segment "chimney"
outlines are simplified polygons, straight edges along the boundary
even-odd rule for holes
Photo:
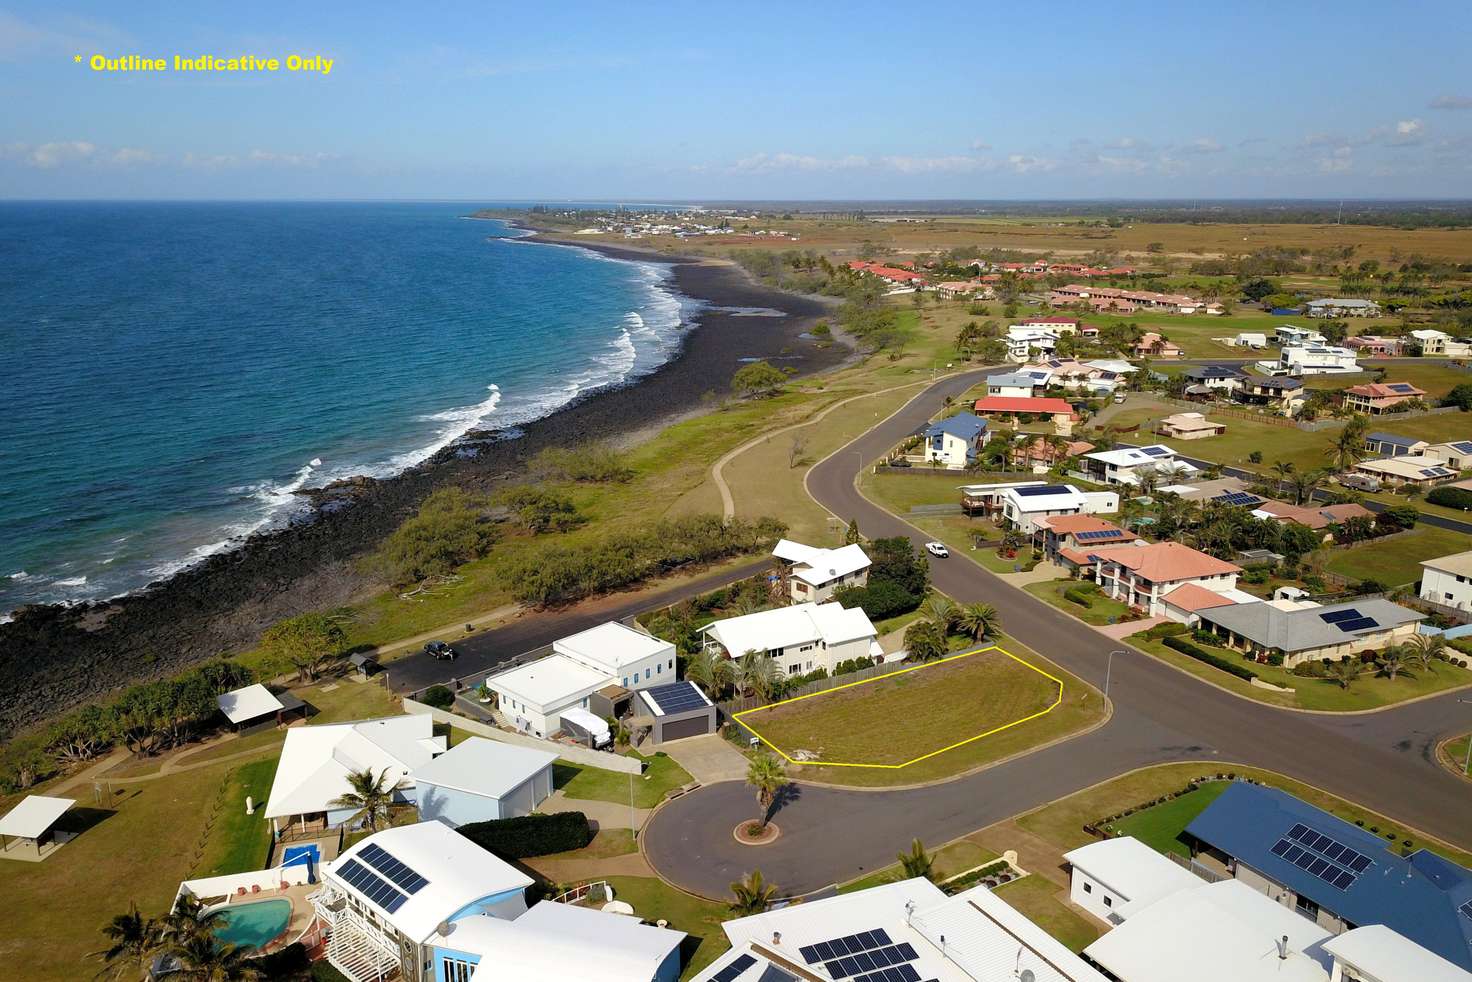
[[[781,942],[781,936],[780,932],[773,931],[772,944],[775,946],[780,946]]]
[[[1279,960],[1286,960],[1289,954],[1288,943],[1288,935],[1284,935],[1276,942],[1278,953]]]

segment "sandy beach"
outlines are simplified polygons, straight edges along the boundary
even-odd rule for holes
[[[625,387],[602,390],[522,427],[520,436],[510,439],[493,432],[475,432],[416,467],[388,479],[355,478],[312,493],[314,508],[283,529],[258,536],[143,590],[115,600],[69,607],[51,605],[22,608],[0,631],[0,729],[25,725],[130,683],[167,674],[251,643],[267,625],[302,611],[341,605],[376,587],[355,562],[408,517],[427,494],[447,484],[485,489],[521,474],[527,459],[546,447],[604,441],[626,444],[650,437],[671,422],[706,410],[711,394],[726,395],[733,372],[752,359],[768,359],[805,375],[832,368],[850,355],[841,345],[823,349],[799,337],[828,308],[822,299],[785,294],[760,286],[736,265],[703,258],[671,256],[617,246],[537,236],[548,242],[590,249],[614,258],[670,264],[675,290],[703,304],[674,359]],[[767,308],[784,316],[743,316],[742,309]]]

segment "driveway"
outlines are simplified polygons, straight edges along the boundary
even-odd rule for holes
[[[804,893],[889,864],[913,836],[935,845],[1139,767],[1179,760],[1238,762],[1276,770],[1464,847],[1472,845],[1472,786],[1437,766],[1433,756],[1438,739],[1467,729],[1471,717],[1454,692],[1373,714],[1310,714],[1283,710],[1230,694],[1132,648],[1113,658],[1110,692],[1114,711],[1109,723],[1081,737],[948,783],[906,791],[858,791],[803,785],[775,816],[784,833],[773,845],[757,848],[738,846],[729,834],[734,823],[752,811],[751,795],[741,783],[714,784],[676,800],[655,813],[645,831],[645,852],[656,871],[679,886],[710,897],[723,897],[732,879],[759,865],[788,893]],[[935,586],[959,602],[987,601],[1003,612],[1004,632],[1101,688],[1110,651],[1119,644],[960,556],[930,563]],[[989,372],[982,369],[943,379],[922,392],[898,413],[815,466],[806,478],[809,491],[830,513],[858,521],[870,537],[905,535],[919,546],[927,535],[858,495],[854,483],[859,462],[875,459]]]
[[[744,781],[747,769],[747,759],[723,737],[712,734],[673,741],[659,745],[657,749],[665,752],[685,769],[699,784],[708,785],[728,781]]]

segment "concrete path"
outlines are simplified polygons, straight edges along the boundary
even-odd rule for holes
[[[1170,619],[1163,616],[1156,616],[1137,620],[1121,622],[1113,624],[1098,625],[1094,628],[1101,633],[1116,640],[1122,640],[1129,636],[1146,630]]]
[[[651,810],[632,808],[626,803],[621,804],[595,799],[576,799],[567,797],[559,789],[542,802],[538,810],[545,813],[582,812],[600,828],[638,829],[643,827],[649,816]]]
[[[713,734],[663,743],[659,747],[691,774],[696,781],[703,785],[713,784],[723,781],[744,780],[747,770],[748,760],[723,737]]]

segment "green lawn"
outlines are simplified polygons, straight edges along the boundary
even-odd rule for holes
[[[1165,647],[1160,640],[1147,640],[1137,634],[1126,639],[1133,646],[1226,689],[1271,704],[1312,710],[1341,711],[1372,709],[1472,683],[1472,670],[1461,669],[1444,661],[1434,662],[1431,671],[1402,672],[1395,681],[1376,676],[1372,665],[1346,689],[1327,679],[1295,676],[1288,668],[1244,662],[1265,682],[1293,688],[1293,692],[1276,692],[1255,686],[1215,667]],[[1224,648],[1198,643],[1200,647],[1212,654],[1235,661],[1242,661],[1241,654]]]
[[[1022,753],[1079,731],[1097,722],[1103,714],[1102,698],[1096,690],[1064,670],[1011,639],[1000,639],[1000,646],[1063,681],[1063,702],[1045,715],[900,768],[801,766],[800,770],[802,779],[858,787],[891,787],[941,780]],[[939,727],[929,707],[901,732],[904,743],[913,747],[920,740],[940,740]],[[986,705],[962,707],[960,721],[954,726],[963,733],[950,739],[949,743],[983,731],[978,722],[984,714],[991,717],[994,703],[989,699]],[[876,725],[878,720],[906,718],[863,709],[859,710],[860,731],[885,733],[893,740],[898,738],[893,728]],[[958,697],[948,693],[939,697],[943,702],[954,703]],[[886,746],[875,752],[890,752]]]
[[[538,857],[538,861],[568,861],[604,859],[635,852],[637,849],[632,830],[619,828],[598,829],[589,845],[581,849],[567,851]]]
[[[1426,841],[1386,817],[1271,771],[1219,762],[1162,765],[1131,773],[1048,804],[1017,819],[1018,826],[1065,852],[1097,840],[1083,829],[1084,825],[1184,788],[1190,781],[1230,774],[1257,779],[1270,786],[1282,789],[1349,822],[1379,827],[1381,835],[1393,831],[1397,840],[1408,838],[1460,864],[1472,866],[1472,853],[1436,841]]]
[[[1024,585],[1023,589],[1058,608],[1068,612],[1090,624],[1099,625],[1119,623],[1130,613],[1128,606],[1103,594],[1096,585],[1072,578]],[[1081,589],[1088,593],[1091,606],[1085,607],[1065,598],[1063,594],[1073,589]]]
[[[1330,550],[1326,568],[1331,572],[1357,580],[1372,579],[1392,587],[1413,584],[1421,578],[1420,561],[1463,551],[1468,547],[1468,537],[1464,534],[1427,525],[1421,525],[1408,533],[1341,549]]]
[[[568,798],[598,800],[628,805],[632,788],[634,806],[641,809],[652,808],[662,800],[669,791],[691,782],[693,777],[663,752],[647,757],[630,750],[627,755],[643,760],[646,766],[642,775],[629,775],[615,771],[577,765],[562,760],[554,764],[554,783]]]
[[[961,839],[932,852],[933,866],[936,880],[945,879],[984,865],[999,858],[997,854],[967,839]],[[863,876],[840,886],[839,893],[849,893],[905,879],[902,867],[896,864]]]
[[[1179,837],[1186,827],[1229,786],[1227,781],[1214,781],[1203,785],[1196,790],[1137,812],[1112,824],[1111,830],[1136,838],[1162,853],[1174,853],[1189,857],[1190,849]]]
[[[237,766],[226,775],[216,802],[218,808],[213,817],[213,825],[207,834],[201,861],[192,875],[202,877],[262,869],[266,867],[271,846],[271,827],[262,807],[268,798],[278,763],[277,758],[272,757]],[[251,795],[257,807],[254,815],[246,815],[244,800]]]
[[[691,978],[730,947],[719,924],[730,916],[725,906],[696,898],[670,887],[657,878],[616,876],[607,878],[616,898],[631,904],[639,917],[647,922],[666,919],[670,928],[691,935],[682,946],[682,958],[685,963],[681,979]]]
[[[1061,895],[1064,891],[1056,884],[1040,875],[1033,874],[996,887],[993,893],[1026,916],[1050,935],[1073,951],[1078,952],[1096,940],[1102,932],[1095,924],[1068,907]]]
[[[794,760],[803,755],[826,763],[877,766],[902,766],[917,758],[1048,711],[1059,697],[1060,684],[998,650],[989,650],[927,665],[908,666],[888,675],[742,714],[741,722]]]
[[[1468,744],[1472,739],[1472,735],[1464,735],[1448,742],[1445,746],[1445,753],[1453,771],[1472,777],[1472,768],[1468,768]]]

